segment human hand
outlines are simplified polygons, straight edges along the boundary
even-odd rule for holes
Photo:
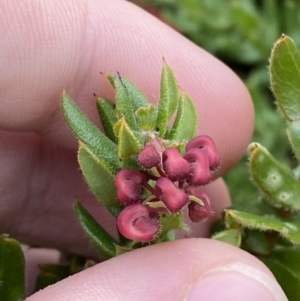
[[[99,124],[94,102],[93,92],[104,97],[113,98],[113,90],[98,72],[111,73],[117,70],[125,77],[130,78],[153,102],[157,101],[159,93],[158,88],[163,55],[174,71],[182,88],[195,100],[199,115],[199,128],[201,132],[212,136],[216,143],[223,163],[218,176],[223,174],[240,159],[249,141],[253,125],[253,110],[249,95],[242,83],[226,66],[154,18],[127,2],[118,0],[104,1],[26,1],[22,3],[15,1],[3,1],[1,6],[0,33],[2,37],[1,52],[0,96],[1,160],[2,171],[0,182],[2,193],[0,215],[0,230],[32,245],[55,248],[88,256],[95,256],[75,219],[72,207],[75,198],[81,199],[84,205],[111,233],[115,233],[115,221],[94,199],[83,182],[76,160],[77,143],[64,121],[59,104],[60,93],[65,89],[94,122]],[[183,300],[193,290],[199,293],[196,299],[223,300],[239,300],[242,294],[244,300],[286,300],[280,288],[264,265],[247,253],[222,243],[204,239],[189,239],[144,248],[105,262],[65,280],[32,296],[29,300]],[[206,187],[216,215],[229,204],[229,195],[221,178]],[[192,236],[206,236],[209,227],[208,223],[193,228]]]

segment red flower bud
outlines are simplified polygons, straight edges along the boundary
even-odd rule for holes
[[[158,192],[160,195],[159,197],[164,203],[166,205],[170,212],[175,213],[182,209],[185,206],[189,199],[187,194],[183,191],[174,185],[174,184],[170,179],[163,177],[158,179],[156,183],[155,188]]]
[[[219,167],[220,163],[220,158],[217,152],[216,147],[214,140],[210,137],[206,135],[199,135],[191,140],[186,146],[186,151],[188,151],[192,149],[200,149],[207,153],[209,160],[210,170],[215,170]]]
[[[143,242],[148,242],[154,239],[160,228],[160,224],[158,219],[150,217],[148,208],[144,205],[140,204],[135,204],[127,207],[123,209],[123,210],[118,217],[117,222],[117,226],[121,234],[125,237],[129,239],[138,241]]]
[[[201,150],[193,148],[188,151],[184,156],[185,159],[189,162],[191,170],[190,171],[190,175],[187,181],[190,185],[197,186],[204,185],[210,182],[211,178],[211,172],[209,166],[209,159],[206,153],[201,151]]]
[[[117,173],[117,174],[115,178],[115,183],[117,190],[117,197],[120,202],[126,204],[131,204],[140,201],[141,197],[143,193],[143,188],[141,184],[143,180],[143,176],[140,172],[128,169],[124,169]]]
[[[192,202],[188,205],[188,214],[191,221],[195,223],[206,220],[209,217],[213,214],[212,208],[211,207],[209,198],[205,191],[199,188],[191,187],[187,189],[187,193],[194,196],[202,201],[204,205],[200,205],[200,204],[194,201],[190,201]]]
[[[171,181],[183,180],[187,178],[189,175],[190,167],[188,162],[182,157],[180,153],[176,148],[172,147],[167,147],[169,148],[166,148],[162,155],[163,167],[164,170]]]
[[[150,145],[146,145],[143,150],[139,153],[137,160],[140,165],[146,169],[149,169],[158,165],[161,161],[160,155],[159,154],[155,147],[151,144]]]

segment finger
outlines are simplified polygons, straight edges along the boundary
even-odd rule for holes
[[[158,20],[126,1],[69,0],[65,1],[25,1],[21,7],[18,1],[7,1],[2,4],[3,13],[0,22],[0,31],[5,37],[1,46],[3,55],[0,64],[1,70],[5,70],[0,79],[1,96],[0,125],[2,129],[22,131],[36,131],[62,145],[76,149],[77,144],[62,118],[59,106],[59,97],[63,89],[67,90],[85,112],[96,122],[97,118],[94,103],[93,92],[106,97],[113,97],[113,92],[108,82],[99,72],[112,73],[119,69],[121,74],[133,80],[147,95],[152,102],[157,102],[159,98],[159,80],[163,56],[175,71],[180,87],[189,93],[196,102],[199,113],[199,132],[211,135],[216,141],[222,160],[223,173],[240,158],[250,138],[253,124],[253,109],[249,95],[244,86],[234,73],[212,56],[204,51]]]
[[[100,264],[62,281],[39,292],[27,299],[28,301],[41,300],[46,301],[75,300],[129,300],[133,301],[138,300],[177,300],[192,301],[196,300],[251,301],[255,300],[274,301],[283,301],[287,300],[282,290],[269,270],[259,261],[251,255],[227,244],[211,240],[199,239],[186,239],[145,248],[125,254]]]

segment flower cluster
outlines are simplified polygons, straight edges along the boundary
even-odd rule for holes
[[[154,239],[160,229],[160,213],[166,212],[177,213],[188,204],[188,211],[189,217],[192,222],[198,222],[204,220],[212,214],[209,198],[202,188],[198,187],[208,184],[211,180],[212,172],[216,170],[220,164],[220,159],[218,155],[214,141],[208,136],[200,135],[191,140],[186,146],[186,153],[182,156],[176,147],[171,147],[163,148],[158,142],[159,148],[156,143],[151,143],[145,146],[138,156],[137,161],[143,169],[139,171],[127,169],[124,169],[117,173],[115,179],[115,183],[117,190],[117,199],[125,206],[118,218],[117,225],[119,230],[122,235],[129,239],[144,242],[148,242]]]

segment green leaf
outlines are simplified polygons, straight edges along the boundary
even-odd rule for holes
[[[126,122],[125,118],[123,117],[115,124],[114,129],[116,136],[117,134],[118,140],[118,154],[119,158],[123,161],[127,159],[132,155],[134,154],[138,154],[142,149],[144,145],[144,141],[143,138],[139,132],[133,131],[132,130]]]
[[[240,247],[242,238],[241,231],[238,229],[228,229],[221,232],[217,233],[212,236],[212,239],[220,241],[225,242],[234,246],[239,247]]]
[[[197,113],[196,108],[192,100],[186,93],[182,92],[180,96],[176,118],[173,126],[168,136],[168,139],[173,140],[183,140],[188,141],[195,137],[197,132],[198,124],[198,117]]]
[[[288,123],[287,133],[288,137],[290,143],[294,153],[299,162],[300,160],[300,120],[296,121],[293,121]]]
[[[122,82],[127,89],[128,94],[133,106],[133,111],[135,111],[141,107],[146,107],[150,104],[149,103],[147,99],[143,93],[130,81],[128,79],[122,78]]]
[[[300,186],[298,181],[294,177],[291,171],[274,158],[264,147],[257,143],[251,143],[248,148],[250,155],[250,159],[249,164],[252,177],[255,182],[263,192],[269,198],[268,202],[275,207],[289,209],[292,211],[300,210]]]
[[[164,136],[166,132],[169,119],[170,119],[176,110],[178,105],[178,88],[176,79],[174,73],[170,67],[164,62],[163,71],[162,71],[160,87],[160,99],[158,107],[158,114],[156,124],[157,129],[160,137]]]
[[[154,105],[150,104],[146,107],[141,107],[137,109],[135,113],[136,115],[140,130],[149,131],[154,131],[156,126],[157,112],[158,112],[156,107]]]
[[[292,39],[288,36],[282,35],[280,39],[275,44],[271,54],[270,65],[271,83],[271,87],[281,111],[288,120],[296,120],[300,119],[300,53]]]
[[[108,78],[112,84],[115,89],[116,95],[116,107],[117,117],[120,118],[124,117],[127,123],[133,131],[134,130],[138,130],[136,118],[134,113],[134,109],[133,102],[130,96],[131,96],[121,77],[119,73],[115,74],[117,75],[112,76],[108,76]],[[133,93],[132,91],[131,89],[131,93]]]
[[[278,218],[271,216],[260,216],[244,212],[233,210],[225,210],[225,221],[226,227],[230,229],[233,228],[238,228],[241,226],[250,229],[258,229],[264,231],[274,231],[279,233],[291,242],[295,244],[300,244],[300,222],[283,221]]]
[[[100,131],[88,118],[78,107],[70,97],[64,92],[62,95],[61,105],[63,110],[66,121],[77,138],[86,145],[86,148],[106,166],[106,168],[110,170],[113,175],[120,169],[120,163],[118,158],[117,149],[117,145],[113,142]]]
[[[102,98],[97,98],[97,107],[98,111],[106,136],[115,143],[119,142],[118,141],[118,140],[114,133],[113,128],[114,124],[118,121],[114,108],[115,110],[115,104],[113,104],[110,100]]]
[[[268,255],[271,251],[271,243],[272,239],[266,235],[268,234],[259,230],[249,229],[247,230],[246,230],[244,235],[245,237],[243,241],[242,248],[253,254],[260,255]],[[277,236],[276,234],[276,238],[277,240]]]
[[[88,237],[98,252],[102,259],[108,259],[116,256],[116,245],[117,243],[111,235],[103,228],[99,224],[81,204],[77,202],[75,205],[75,210],[76,216],[85,233]]]
[[[70,266],[66,264],[56,264],[58,265],[52,264],[46,264],[40,266],[40,272],[36,280],[35,291],[38,291],[44,288],[70,276]]]
[[[21,301],[25,299],[25,262],[23,252],[21,248],[19,243],[15,240],[4,235],[0,236],[0,300],[11,301]]]
[[[102,160],[97,157],[82,143],[80,143],[78,154],[78,161],[84,177],[89,187],[94,194],[97,198],[114,216],[118,216],[120,205],[116,197],[116,188],[114,182],[114,175],[105,165]]]
[[[295,246],[290,248],[280,248],[274,251],[270,256],[266,257],[259,257],[269,268],[276,278],[280,285],[284,291],[289,301],[296,301],[300,300],[300,271],[299,267],[300,257],[300,246]]]

